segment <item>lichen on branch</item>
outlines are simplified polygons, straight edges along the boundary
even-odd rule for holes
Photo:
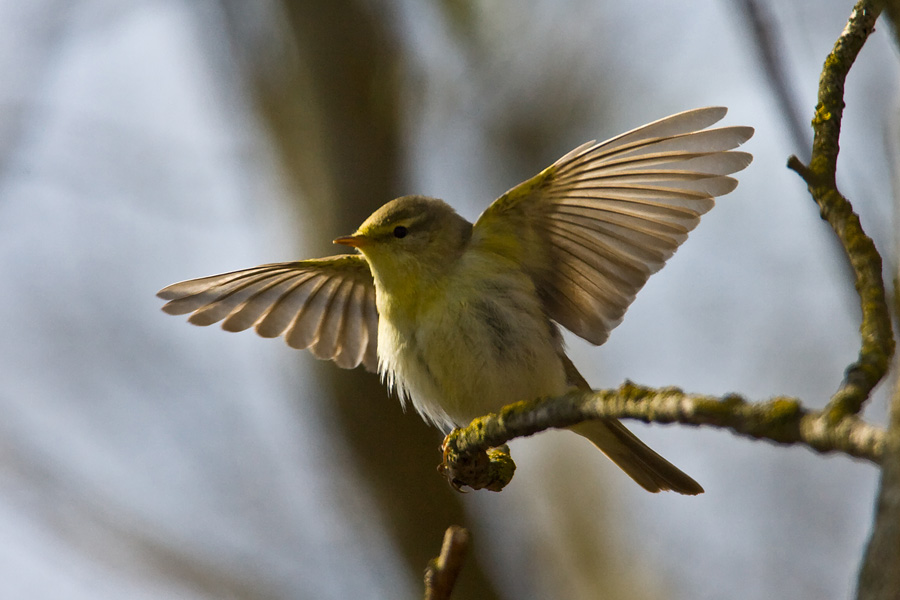
[[[589,419],[608,418],[628,418],[650,423],[676,423],[693,426],[711,426],[728,429],[739,435],[780,444],[800,444],[821,453],[837,452],[878,463],[884,444],[884,431],[863,421],[854,415],[848,415],[834,423],[823,412],[805,409],[797,398],[777,397],[766,402],[752,403],[735,394],[719,397],[686,393],[676,388],[655,389],[627,382],[615,390],[573,391],[563,396],[518,402],[503,408],[500,412],[476,419],[468,427],[454,430],[445,439],[442,472],[454,486],[498,491],[511,481],[514,467],[507,451],[498,448],[513,438],[528,436],[550,428],[564,428]]]
[[[836,423],[846,415],[859,413],[872,390],[887,372],[894,350],[894,342],[882,274],[882,260],[872,240],[864,232],[851,204],[836,188],[836,170],[844,103],[843,99],[846,77],[856,58],[874,28],[875,22],[881,10],[881,3],[871,0],[862,0],[855,5],[848,22],[825,61],[819,83],[818,102],[812,124],[814,132],[813,148],[809,166],[805,165],[795,156],[789,157],[788,166],[803,178],[824,219],[832,226],[847,255],[855,276],[855,286],[859,295],[862,316],[860,330],[862,343],[858,359],[847,368],[843,382],[826,409],[827,417]]]

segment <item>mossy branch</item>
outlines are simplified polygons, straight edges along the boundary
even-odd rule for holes
[[[844,88],[847,74],[868,37],[874,30],[874,25],[881,9],[881,2],[862,0],[855,5],[847,24],[826,60],[820,78],[817,108],[812,124],[815,133],[810,164],[805,166],[796,156],[789,157],[788,166],[803,178],[824,219],[832,226],[849,259],[854,272],[856,289],[859,295],[862,315],[860,330],[862,342],[858,360],[847,368],[844,380],[826,408],[827,417],[838,423],[845,415],[858,413],[874,388],[887,372],[895,348],[882,274],[882,260],[872,240],[864,232],[851,204],[838,190],[836,184],[836,169],[843,108]]]
[[[507,453],[497,449],[513,438],[527,436],[552,428],[564,428],[586,420],[602,418],[628,418],[650,423],[675,423],[694,426],[710,426],[728,429],[739,435],[780,444],[800,444],[822,453],[837,452],[878,463],[884,449],[884,430],[866,423],[853,414],[834,422],[825,412],[805,409],[797,398],[779,397],[760,403],[752,403],[737,395],[717,397],[686,393],[676,388],[653,389],[627,382],[616,390],[574,391],[561,397],[524,401],[507,406],[498,413],[476,419],[468,427],[452,431],[444,440],[444,460],[441,469],[452,485],[499,491],[511,480],[514,468]]]

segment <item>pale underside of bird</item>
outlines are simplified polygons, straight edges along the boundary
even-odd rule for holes
[[[440,200],[410,195],[389,202],[367,219],[354,234],[334,241],[358,248],[359,254],[273,264],[172,284],[159,292],[168,314],[188,314],[190,323],[207,326],[220,321],[227,332],[253,328],[263,337],[283,336],[291,348],[310,349],[317,358],[333,360],[339,367],[376,369],[406,404],[408,400],[424,418],[447,430],[513,402],[590,388],[565,354],[558,325],[599,346],[607,338],[650,275],[662,267],[714,203],[714,198],[731,192],[738,183],[730,175],[748,166],[752,155],[733,150],[754,134],[750,127],[708,128],[725,116],[726,108],[708,107],[672,115],[601,143],[590,142],[579,146],[534,177],[512,188],[489,206],[473,226]],[[587,421],[571,429],[588,438],[639,484],[650,491],[671,490],[692,495],[703,491],[701,486],[644,444],[615,419]]]

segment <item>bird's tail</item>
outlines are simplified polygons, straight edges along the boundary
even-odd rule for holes
[[[696,495],[704,492],[703,488],[694,480],[646,445],[620,422],[614,419],[601,419],[582,422],[568,428],[589,440],[637,483],[652,493],[669,490],[686,495]],[[568,357],[563,353],[561,357],[565,370],[568,383],[578,389],[589,390],[590,386]]]
[[[638,484],[647,490],[654,493],[668,489],[684,495],[696,495],[705,491],[697,482],[646,445],[621,423],[613,419],[602,419],[582,422],[569,428],[588,439]]]

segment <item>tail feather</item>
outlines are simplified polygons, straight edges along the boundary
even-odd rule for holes
[[[614,419],[589,420],[568,428],[588,439],[630,477],[645,489],[653,493],[668,490],[687,495],[696,495],[704,492],[703,488],[693,479],[646,445],[620,422]],[[578,389],[589,390],[590,386],[565,353],[560,354],[569,384]]]
[[[668,490],[687,495],[695,495],[703,493],[703,489],[697,482],[646,445],[617,420],[604,419],[583,422],[571,427],[572,431],[587,438],[629,476],[646,490],[653,493]]]

